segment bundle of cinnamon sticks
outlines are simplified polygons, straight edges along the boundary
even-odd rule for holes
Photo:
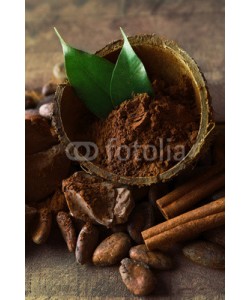
[[[195,209],[191,210],[195,204],[207,197],[210,196],[219,189],[223,188],[225,179],[224,170],[224,166],[213,166],[203,174],[195,177],[177,188],[163,197],[157,200],[157,205],[167,221],[150,228],[142,232],[143,239],[148,249],[153,250],[157,249],[164,251],[168,250],[175,243],[194,238],[203,232],[217,227],[225,223],[225,199],[224,197]]]
[[[157,204],[160,210],[166,219],[172,218],[179,215],[184,212],[191,208],[197,203],[207,197],[211,195],[215,192],[223,187],[225,182],[224,167],[223,165],[216,165],[207,170],[204,174],[195,176],[196,177],[192,178],[187,182],[166,195],[158,200],[157,199]]]

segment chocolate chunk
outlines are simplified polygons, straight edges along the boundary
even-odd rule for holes
[[[115,224],[125,223],[127,221],[128,217],[134,206],[134,202],[131,196],[130,191],[124,188],[117,188],[112,184],[95,177],[90,177],[84,172],[76,172],[69,178],[63,181],[63,190],[69,208],[72,215],[76,218],[101,224],[105,226],[110,227]]]

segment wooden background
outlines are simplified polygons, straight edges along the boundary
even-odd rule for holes
[[[224,1],[214,0],[143,0],[118,0],[114,1],[110,0],[26,0],[26,88],[40,87],[52,77],[52,68],[55,63],[63,61],[61,47],[53,29],[55,25],[66,41],[78,48],[93,52],[101,48],[109,42],[120,37],[119,26],[123,27],[128,36],[140,33],[154,33],[176,41],[182,47],[195,59],[206,77],[212,97],[216,120],[224,121]],[[26,299],[129,299],[133,298],[122,283],[116,267],[100,269],[89,266],[77,266],[73,255],[68,253],[64,243],[55,228],[53,233],[46,245],[38,246],[28,242],[26,248]],[[154,297],[146,297],[150,299],[224,299],[224,272],[212,270],[195,265],[187,260],[177,251],[176,257],[178,266],[175,271],[159,273],[159,287]]]

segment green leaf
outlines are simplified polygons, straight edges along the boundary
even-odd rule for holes
[[[98,56],[76,49],[66,44],[56,29],[55,27],[54,29],[61,43],[63,49],[65,62],[65,67],[67,76],[70,83],[75,90],[78,96],[82,99],[89,110],[99,118],[105,118],[113,109],[113,105],[110,96],[110,83],[113,70],[115,65],[107,60]]]
[[[120,29],[124,39],[124,43],[122,49],[120,53],[113,72],[111,80],[110,91],[111,98],[114,106],[118,105],[125,100],[131,98],[132,94],[143,93],[148,93],[149,95],[153,95],[153,89],[150,81],[147,75],[145,68],[143,64],[132,48],[125,34],[121,28]]]

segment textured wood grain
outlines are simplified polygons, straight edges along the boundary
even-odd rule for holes
[[[212,96],[216,119],[220,121],[224,121],[224,1],[214,0],[201,1],[197,0],[133,0],[62,0],[58,1],[46,0],[26,0],[26,88],[40,87],[51,78],[53,65],[63,60],[61,48],[52,28],[56,26],[66,41],[79,48],[94,52],[113,40],[120,38],[119,25],[123,28],[128,35],[133,35],[139,33],[154,33],[176,41],[196,60],[204,73]],[[39,246],[30,243],[26,244],[26,299],[52,300],[99,299],[143,299],[131,296],[122,282],[117,267],[105,268],[78,265],[75,261],[74,255],[68,252],[58,230],[54,228],[47,244]],[[175,270],[166,272],[158,272],[159,286],[154,296],[145,299],[224,299],[225,276],[223,271],[212,270],[196,265],[184,258],[178,248],[176,255],[177,265]]]

